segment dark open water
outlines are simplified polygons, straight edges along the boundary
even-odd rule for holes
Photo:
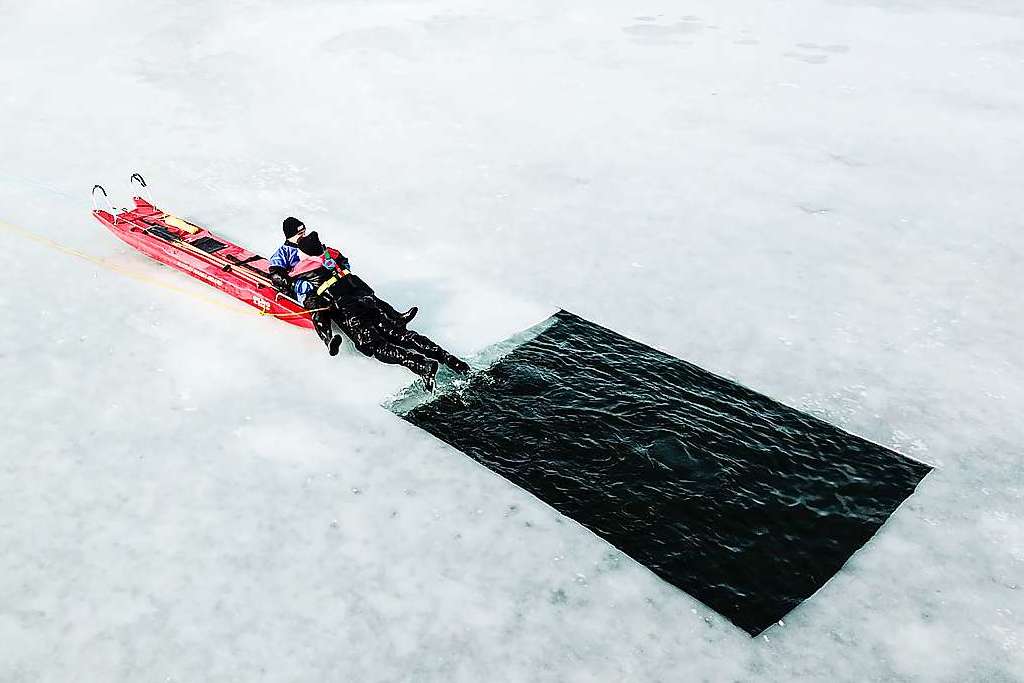
[[[412,409],[403,417],[532,493],[754,635],[769,627],[824,584],[877,530],[931,469],[699,368],[563,311],[548,329],[470,380],[468,387]]]

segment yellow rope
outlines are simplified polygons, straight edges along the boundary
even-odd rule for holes
[[[146,274],[117,265],[109,263],[104,259],[90,255],[4,221],[0,220],[0,227],[36,242],[70,255],[78,257],[106,269],[189,297],[236,313],[251,314],[281,318],[302,316],[312,312],[326,310],[327,307],[298,312],[280,313],[271,313],[251,308],[244,308],[198,294],[183,288],[163,282]]]

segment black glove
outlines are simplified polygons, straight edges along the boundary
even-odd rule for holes
[[[292,282],[285,269],[279,266],[271,266],[269,269],[272,285],[279,291],[290,296],[292,295]]]

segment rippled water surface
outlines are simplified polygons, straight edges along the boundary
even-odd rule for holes
[[[542,332],[472,378],[466,387],[409,410],[404,417],[527,490],[753,634],[767,628],[820,587],[862,546],[914,489],[930,468],[696,367],[563,311]]]

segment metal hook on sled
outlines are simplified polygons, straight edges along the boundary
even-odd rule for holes
[[[102,192],[111,213],[115,213],[114,207],[113,207],[108,195],[104,188],[101,185],[97,184],[92,188],[91,195],[94,210],[99,210],[96,199],[95,192],[98,188]]]
[[[105,189],[101,185],[97,184],[92,188],[91,195],[92,203],[95,211],[100,211],[99,207],[97,203],[97,199],[95,193],[98,188],[101,191],[109,209],[109,211],[114,218],[114,222],[117,223],[117,213],[111,202]]]
[[[136,172],[130,176],[130,183],[134,185],[137,181],[144,192],[146,198],[150,204],[153,204],[152,197],[148,185],[143,177],[140,173]]]

